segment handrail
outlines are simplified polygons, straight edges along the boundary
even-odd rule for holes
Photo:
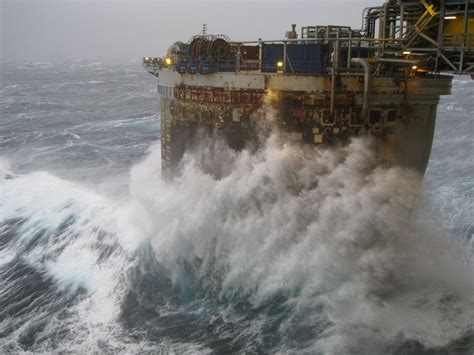
[[[326,37],[321,38],[314,38],[292,39],[286,39],[264,40],[240,41],[232,41],[228,43],[235,45],[244,44],[254,44],[277,43],[289,43],[312,42],[322,42],[324,43],[330,41],[334,42],[338,41],[347,42],[364,42],[362,41],[375,42],[379,41],[382,42],[402,42],[405,40],[393,38],[381,38],[359,37],[354,37],[348,38],[342,37],[338,38]]]
[[[360,37],[330,37],[262,40],[244,41],[228,41],[229,45],[240,48],[245,45],[259,45],[259,59],[246,60],[238,54],[236,58],[231,58],[224,63],[214,60],[209,60],[205,58],[187,58],[179,65],[179,60],[173,57],[173,66],[178,65],[178,71],[182,73],[188,72],[193,74],[200,70],[202,74],[223,71],[233,71],[238,72],[242,70],[269,72],[279,72],[283,74],[330,74],[335,70],[339,73],[354,72],[355,68],[352,64],[352,56],[367,57],[368,61],[391,63],[391,67],[386,67],[379,66],[376,75],[389,72],[393,75],[392,67],[398,63],[416,58],[421,58],[420,64],[412,62],[424,70],[419,72],[438,71],[440,67],[441,71],[458,72],[466,72],[464,65],[457,65],[455,56],[459,50],[469,54],[474,47],[474,35],[470,33],[454,33],[441,35],[439,41],[442,49],[435,47],[413,47],[407,46],[407,38],[382,38]],[[328,56],[321,63],[321,69],[313,69],[314,60],[306,62],[287,57],[286,48],[292,45],[316,44],[321,43],[326,44],[325,52]],[[270,63],[266,63],[262,56],[265,44],[278,44],[284,47],[282,58],[276,58],[284,63],[282,72],[278,71],[276,59],[272,58]],[[165,63],[165,58],[146,58],[143,65],[151,67],[172,67]],[[444,60],[441,67],[438,66],[433,70],[423,55],[433,57],[436,50],[441,52],[437,55]],[[295,63],[299,69],[293,70]],[[402,74],[396,67],[397,74]],[[454,63],[461,68],[456,67]]]

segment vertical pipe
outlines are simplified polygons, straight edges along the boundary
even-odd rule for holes
[[[387,38],[388,20],[388,9],[389,1],[386,1],[383,6],[383,19],[381,15],[380,19],[382,28],[381,38],[383,39]],[[385,45],[385,41],[382,41],[381,45],[380,43],[381,48],[381,52],[384,53]]]
[[[331,102],[330,111],[331,117],[334,117],[334,97],[336,89],[336,50],[337,44],[337,40],[333,42],[332,53],[332,58],[331,79]]]
[[[240,72],[241,60],[241,46],[239,43],[236,57],[236,72],[238,73]]]
[[[335,96],[335,72],[334,63],[333,66],[331,70],[331,88],[330,107],[330,112],[332,118],[334,114]]]
[[[444,43],[443,44],[444,37],[444,33],[443,35],[444,29],[445,5],[445,0],[440,0],[440,11],[439,16],[438,37],[438,42],[436,59],[435,66],[435,70],[439,72],[439,64],[441,53],[442,52]]]
[[[352,30],[349,31],[348,47],[347,64],[347,65],[348,70],[351,66],[352,48]]]
[[[384,6],[382,6],[380,7],[379,16],[379,25],[378,38],[383,38],[384,31],[383,30],[384,20],[383,22],[384,10]]]
[[[258,39],[259,45],[259,63],[260,71],[261,71],[263,67],[262,62],[263,50],[262,46],[262,42],[261,38]]]
[[[331,90],[330,107],[330,111],[331,117],[334,117],[335,96],[336,76],[336,69],[338,68],[339,54],[339,33],[340,29],[338,29],[336,33],[336,39],[333,45],[333,58],[331,76]]]
[[[390,25],[390,37],[391,39],[395,39],[396,27],[396,14],[395,17],[393,12],[391,12]]]
[[[286,69],[287,53],[287,43],[285,40],[283,50],[283,73],[286,73]]]
[[[364,91],[363,104],[361,113],[361,117],[363,118],[367,117],[368,111],[368,107],[369,105],[368,100],[370,80],[370,68],[368,63],[366,59],[360,58],[352,58],[352,63],[360,65],[363,68],[364,72]]]
[[[404,5],[400,5],[400,28],[399,39],[401,40],[403,39],[404,23],[404,13],[405,7]]]
[[[459,72],[461,73],[463,72],[464,60],[465,49],[466,43],[468,24],[468,16],[469,0],[466,0],[465,3],[464,22],[464,28],[462,42],[461,56],[460,57]]]

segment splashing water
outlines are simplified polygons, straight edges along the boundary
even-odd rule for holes
[[[248,329],[241,329],[230,337],[241,341],[239,332],[253,332],[244,336],[254,338],[255,350],[275,347],[332,353],[369,352],[413,340],[428,347],[446,346],[453,338],[462,337],[472,324],[473,287],[472,264],[456,259],[459,252],[442,238],[411,223],[410,216],[420,189],[420,178],[411,170],[377,167],[371,142],[357,139],[345,148],[320,150],[298,145],[281,144],[276,136],[272,136],[257,154],[230,152],[220,160],[229,174],[217,180],[199,168],[203,157],[196,154],[187,156],[181,177],[169,185],[158,178],[159,155],[155,153],[132,171],[131,193],[138,205],[131,214],[132,225],[142,227],[133,233],[149,240],[159,263],[169,274],[171,286],[199,298],[216,300],[230,323],[243,322]],[[450,307],[463,309],[462,314],[450,314]],[[269,328],[274,330],[273,339],[264,339]]]
[[[438,230],[438,225],[428,227],[415,217],[419,206],[430,202],[418,199],[423,188],[418,174],[402,168],[379,166],[373,156],[373,141],[357,138],[347,146],[326,149],[284,142],[275,132],[263,139],[260,149],[234,152],[217,140],[207,141],[184,157],[180,176],[171,182],[161,179],[159,146],[152,146],[146,159],[131,169],[128,196],[105,196],[87,187],[46,172],[14,173],[6,161],[0,161],[0,350],[11,351],[139,352],[149,350],[182,353],[275,352],[337,354],[369,354],[472,353],[474,346],[474,279],[472,251]],[[219,171],[219,178],[207,173],[209,167]]]

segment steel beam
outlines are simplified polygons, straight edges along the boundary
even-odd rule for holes
[[[470,0],[466,0],[465,2],[464,21],[463,37],[461,53],[460,57],[459,70],[461,72],[463,71],[464,59],[466,43],[468,24],[469,4]]]
[[[442,53],[440,53],[441,58],[443,58],[450,67],[456,72],[457,70],[456,66],[454,66],[454,64]]]
[[[438,36],[437,53],[436,57],[435,66],[435,70],[438,71],[439,69],[439,61],[441,52],[443,48],[444,34],[443,35],[444,30],[444,26],[445,6],[445,0],[440,0],[440,13],[439,17]]]

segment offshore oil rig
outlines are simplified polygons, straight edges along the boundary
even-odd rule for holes
[[[379,161],[415,168],[423,175],[427,165],[431,149],[439,96],[450,94],[452,77],[443,73],[474,75],[474,0],[388,0],[382,6],[364,8],[362,29],[356,29],[346,26],[305,26],[298,33],[294,24],[284,38],[275,40],[233,41],[224,35],[210,35],[203,27],[203,32],[190,38],[188,42],[175,42],[164,57],[147,57],[142,60],[146,71],[158,77],[158,92],[160,96],[161,125],[162,172],[165,177],[173,177],[185,151],[195,143],[196,133],[200,128],[223,137],[231,148],[242,149],[253,139],[257,125],[262,118],[260,109],[265,102],[273,108],[278,126],[285,138],[309,144],[324,145],[347,141],[351,136],[368,135],[377,137],[377,153]]]

